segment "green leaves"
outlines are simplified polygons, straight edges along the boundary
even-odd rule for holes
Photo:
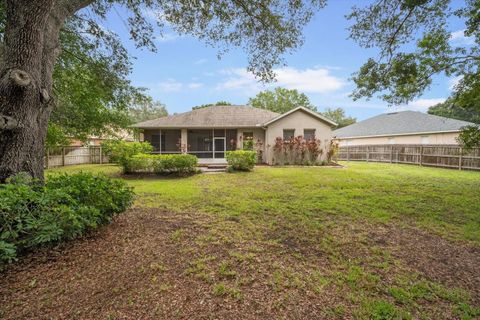
[[[356,87],[352,95],[353,99],[370,98],[376,94],[382,99],[391,104],[405,104],[422,95],[430,86],[435,75],[443,73],[447,76],[474,78],[476,83],[480,82],[478,75],[480,63],[480,54],[478,30],[471,27],[478,25],[479,2],[474,0],[467,1],[460,9],[453,9],[449,0],[426,1],[422,0],[395,0],[393,1],[377,1],[363,8],[355,7],[348,17],[354,23],[349,29],[351,38],[361,46],[367,48],[376,48],[380,51],[376,58],[370,58],[353,77]],[[449,24],[454,15],[465,22],[466,29],[463,35],[472,37],[474,41],[464,42],[452,42],[452,30]],[[456,86],[452,96],[461,96],[465,97],[463,105],[470,105],[475,108],[479,107],[473,95],[467,93],[473,88],[469,86]]]
[[[356,118],[346,116],[345,111],[344,109],[340,108],[333,109],[331,108],[326,108],[324,112],[321,112],[324,116],[333,121],[337,123],[337,127],[335,128],[341,128],[347,126],[356,122]]]
[[[108,140],[101,144],[104,149],[105,153],[110,159],[111,162],[121,164],[119,165],[124,165],[128,159],[135,155],[140,154],[144,154],[149,153],[153,151],[153,147],[150,143],[146,142],[128,142],[120,140]]]
[[[251,171],[254,167],[257,161],[257,152],[249,150],[238,150],[234,151],[226,151],[226,159],[229,166],[229,170],[234,171]]]
[[[21,179],[15,179],[15,183],[8,183],[0,186],[0,270],[2,264],[12,262],[18,253],[24,250],[52,243],[75,238],[103,224],[108,223],[113,215],[125,211],[133,202],[133,191],[124,181],[111,179],[101,175],[97,176],[87,173],[80,173],[72,175],[60,175],[49,178],[45,186],[39,185],[32,181],[28,182]]]
[[[136,154],[126,159],[126,160],[122,165],[125,173],[153,173],[162,175],[169,174],[173,174],[181,176],[187,175],[195,173],[198,160],[196,156],[187,154],[151,155],[153,154]]]
[[[262,109],[266,109],[275,112],[280,113],[284,113],[297,107],[302,106],[311,110],[316,111],[316,107],[312,105],[307,96],[303,93],[301,93],[294,89],[292,90],[278,87],[271,91],[266,91],[260,92],[254,97],[249,99],[248,104],[254,107]]]

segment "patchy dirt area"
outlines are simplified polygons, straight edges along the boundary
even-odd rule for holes
[[[156,209],[134,209],[116,218],[114,223],[85,238],[32,254],[3,273],[0,282],[0,318],[7,319],[270,319],[369,318],[373,316],[449,319],[466,315],[474,319],[479,306],[480,248],[449,241],[416,229],[395,227],[391,225],[372,225],[349,221],[339,223],[327,219],[318,222],[318,228],[303,228],[302,224],[289,220],[245,217],[237,218],[195,214],[174,214]]]

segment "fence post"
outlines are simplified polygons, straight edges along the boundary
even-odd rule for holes
[[[101,165],[103,163],[102,148],[103,147],[99,146],[99,161]]]
[[[390,148],[390,163],[394,162],[393,161],[393,145],[391,145]]]
[[[367,146],[366,149],[366,161],[369,162],[369,146]]]
[[[49,149],[47,146],[46,151],[46,160],[45,158],[46,166],[47,170],[49,167]]]
[[[420,148],[420,166],[422,166],[423,162],[423,144]]]
[[[459,163],[459,170],[462,170],[463,153],[463,149],[461,146],[460,148]]]
[[[349,160],[349,154],[350,156],[349,151],[349,147],[347,144],[347,163]]]
[[[65,166],[65,147],[62,147],[62,166]]]

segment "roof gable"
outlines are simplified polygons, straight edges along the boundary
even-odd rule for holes
[[[460,131],[462,127],[474,124],[469,122],[453,119],[432,115],[416,111],[403,111],[383,114],[358,122],[343,128],[338,129],[333,132],[334,136],[340,138],[397,135],[442,132],[456,132]]]
[[[337,125],[338,124],[329,119],[323,116],[318,113],[304,107],[299,107],[295,108],[285,113],[281,114],[274,118],[264,123],[263,126],[267,126],[279,120],[288,116],[293,113],[298,111],[302,111],[308,114],[317,119],[327,123],[328,124],[333,127]]]

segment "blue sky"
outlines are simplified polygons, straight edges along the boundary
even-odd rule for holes
[[[134,85],[148,88],[149,94],[166,105],[169,113],[190,111],[193,106],[225,100],[235,104],[246,104],[248,99],[260,91],[277,86],[298,90],[307,94],[313,104],[321,111],[327,107],[343,107],[348,114],[361,120],[380,113],[409,109],[413,110],[426,111],[430,105],[443,101],[449,95],[454,79],[448,79],[442,76],[437,77],[431,88],[424,95],[407,106],[388,107],[386,103],[377,99],[353,101],[349,96],[354,87],[349,78],[368,58],[375,55],[375,50],[361,48],[354,42],[348,39],[347,27],[349,23],[344,17],[350,10],[355,1],[345,1],[330,1],[326,8],[318,12],[304,31],[305,43],[300,49],[285,56],[287,65],[276,69],[278,82],[265,86],[259,83],[246,70],[247,62],[243,51],[232,49],[219,60],[215,48],[208,47],[194,37],[180,36],[169,30],[165,30],[162,37],[159,31],[155,41],[158,49],[156,53],[137,49],[129,39],[126,27],[121,18],[122,14],[115,10],[104,23],[106,27],[120,34],[131,54],[135,57],[132,73],[130,77]],[[451,21],[452,40],[460,44],[470,41],[463,37],[462,26],[458,21]]]

